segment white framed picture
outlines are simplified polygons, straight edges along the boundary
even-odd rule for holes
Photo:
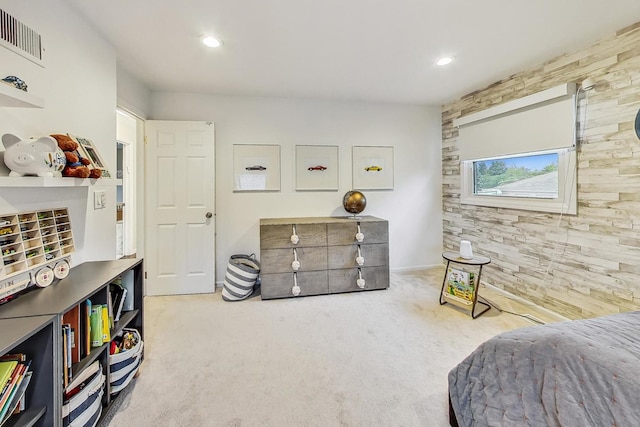
[[[69,134],[67,134],[71,139],[78,143],[79,146],[77,150],[81,157],[86,158],[90,161],[89,169],[100,169],[102,174],[101,176],[107,178],[111,178],[111,175],[102,157],[95,146],[92,141],[86,138],[76,136]]]
[[[295,178],[295,189],[298,191],[337,191],[339,179],[338,164],[338,146],[304,145],[296,145],[295,150],[296,162],[295,169],[296,173]]]
[[[394,187],[394,167],[393,146],[352,146],[352,167],[353,189],[360,190],[392,190]]]
[[[280,191],[280,145],[268,145],[234,144],[233,151],[234,192],[253,191]]]

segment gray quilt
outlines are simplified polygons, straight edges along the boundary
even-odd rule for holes
[[[484,343],[449,373],[449,391],[452,407],[460,426],[611,426],[640,426],[640,311],[606,316],[587,320],[571,321],[523,328],[498,335]]]

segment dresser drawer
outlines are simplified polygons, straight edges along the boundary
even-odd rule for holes
[[[261,251],[261,259],[262,273],[276,273],[293,272],[292,262],[294,261],[294,249],[300,264],[298,271],[326,270],[328,265],[327,258],[327,249],[324,245],[323,247],[303,247],[287,249],[267,249]]]
[[[265,225],[260,225],[260,244],[262,249],[283,248],[318,246],[326,246],[326,225],[321,223],[315,223],[313,224],[303,224]],[[291,238],[293,234],[294,225],[295,227],[295,232],[299,239],[297,244],[292,243]]]
[[[388,243],[388,221],[360,221],[354,220],[351,222],[331,223],[327,224],[327,242],[329,246],[355,244],[359,243],[356,239],[356,235],[358,231],[358,223],[360,226],[360,231],[363,235],[363,239],[361,243],[365,244],[376,243]]]
[[[279,274],[261,274],[261,299],[268,299],[294,297],[292,290],[294,283],[294,273],[283,273]],[[300,288],[300,294],[297,296],[319,295],[328,293],[328,281],[327,270],[322,271],[314,271],[300,272],[296,273],[298,287]]]
[[[361,276],[365,281],[364,289],[357,286],[357,280],[360,276],[358,273],[359,269],[355,268],[349,269],[345,269],[329,270],[329,293],[336,293],[358,291],[389,288],[389,271],[387,267],[364,267],[360,269],[361,271]]]
[[[360,254],[364,259],[364,263],[361,267],[380,266],[388,266],[388,244],[363,244],[359,245],[339,246],[332,246],[328,248],[328,269],[334,269],[360,267],[355,260],[358,255],[358,247],[360,247]]]

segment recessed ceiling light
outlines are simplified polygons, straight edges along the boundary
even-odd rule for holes
[[[440,66],[444,66],[449,64],[453,61],[453,57],[446,56],[441,58],[436,61],[436,65]]]
[[[203,44],[204,44],[209,47],[215,48],[220,46],[222,45],[222,41],[221,40],[211,36],[204,36],[202,40]]]

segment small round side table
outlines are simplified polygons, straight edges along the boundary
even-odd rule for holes
[[[483,266],[489,264],[491,261],[490,257],[476,256],[470,259],[460,257],[459,253],[453,252],[445,252],[441,255],[447,262],[439,301],[440,305],[450,302],[446,300],[445,288],[447,283],[450,263],[478,267],[478,272],[477,279],[474,279],[473,292],[471,304],[471,317],[474,319],[489,310],[491,306],[477,299],[481,276]],[[480,304],[484,307],[478,312],[476,312],[476,305]]]

